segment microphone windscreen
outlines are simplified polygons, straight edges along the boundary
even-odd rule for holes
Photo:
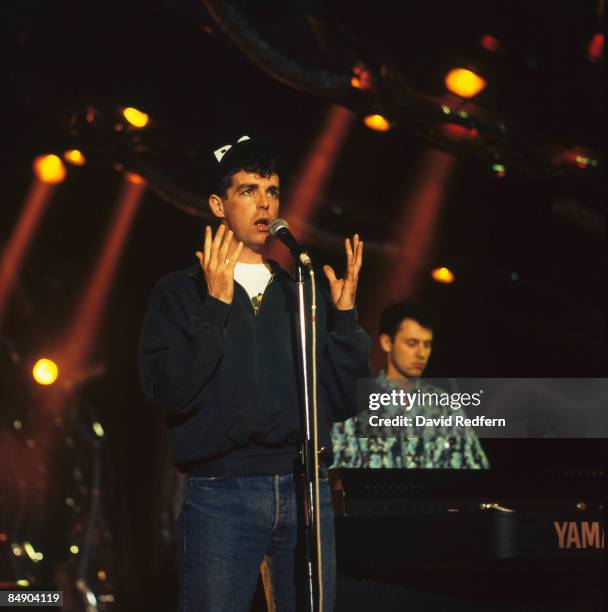
[[[280,218],[273,220],[269,225],[269,232],[272,236],[276,236],[278,232],[282,229],[289,229],[289,225],[288,222]]]

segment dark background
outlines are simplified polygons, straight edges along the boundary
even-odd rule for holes
[[[492,172],[492,156],[483,145],[457,149],[440,142],[456,159],[430,250],[413,297],[431,303],[438,322],[429,376],[520,377],[595,377],[605,375],[604,289],[606,264],[603,209],[606,193],[603,163],[604,113],[603,62],[589,62],[586,49],[593,33],[604,29],[597,2],[466,0],[433,3],[333,2],[297,2],[289,9],[279,2],[242,3],[262,34],[296,58],[339,69],[351,55],[389,62],[420,96],[443,96],[443,75],[454,65],[477,66],[489,76],[489,87],[475,99],[476,108],[505,120],[536,154],[532,163],[515,154],[504,179]],[[205,159],[209,151],[243,133],[266,134],[281,142],[295,166],[307,155],[333,101],[287,87],[259,69],[235,47],[198,2],[24,2],[4,8],[5,51],[1,241],[8,241],[32,180],[31,163],[35,156],[90,144],[87,134],[72,127],[85,108],[94,106],[109,125],[121,106],[132,105],[148,111],[153,123],[143,136],[146,160],[175,185],[205,199]],[[170,495],[163,494],[167,464],[162,414],[146,403],[138,385],[136,345],[147,302],[154,283],[167,272],[193,265],[207,218],[188,215],[167,203],[150,189],[146,194],[121,257],[91,362],[105,365],[106,375],[81,387],[72,402],[104,424],[106,435],[104,504],[109,527],[116,588],[132,610],[138,607],[136,592],[152,602],[159,594],[171,598],[175,579],[165,538],[159,537]],[[57,188],[25,260],[1,333],[13,342],[21,356],[21,366],[7,366],[1,374],[12,401],[16,394],[34,415],[38,396],[25,381],[15,392],[14,380],[24,380],[36,358],[58,343],[74,312],[98,254],[123,177],[113,163],[132,159],[132,142],[118,140],[103,150],[92,148],[84,168],[68,167],[68,179]],[[309,237],[315,260],[342,268],[341,238],[358,230],[369,245],[357,299],[361,324],[375,337],[374,305],[385,290],[377,282],[387,272],[401,274],[383,250],[433,134],[401,118],[398,128],[386,133],[372,132],[356,117],[311,223],[324,231]],[[318,14],[349,43],[349,53],[326,56],[311,39],[301,11]],[[544,463],[579,455],[590,445],[572,442],[568,451],[529,446],[525,459]],[[600,164],[595,169],[559,163],[559,153],[585,147]],[[457,275],[454,285],[438,285],[428,275],[435,265],[447,265]],[[478,41],[485,33],[495,36],[502,44],[496,54],[483,50]],[[494,464],[507,466],[514,460],[510,450],[496,447]],[[559,214],[564,201],[578,214]],[[287,181],[285,201],[295,186]]]

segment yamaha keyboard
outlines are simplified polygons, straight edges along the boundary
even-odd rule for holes
[[[339,469],[332,474],[332,492],[336,517],[336,534],[338,557],[361,558],[367,561],[425,561],[449,560],[472,561],[519,559],[579,559],[602,560],[605,550],[604,521],[606,481],[604,470],[508,471],[369,469]]]

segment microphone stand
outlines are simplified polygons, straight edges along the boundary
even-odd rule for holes
[[[306,612],[318,612],[322,610],[322,565],[320,539],[319,485],[318,455],[316,445],[316,370],[315,339],[316,309],[314,274],[311,266],[306,267],[296,259],[296,276],[298,299],[299,348],[303,399],[303,407],[302,422],[304,434],[301,443],[301,455],[304,479],[303,508],[305,545],[306,597]],[[304,273],[306,269],[311,278],[312,305],[311,330],[313,349],[308,352],[306,307],[304,289]]]

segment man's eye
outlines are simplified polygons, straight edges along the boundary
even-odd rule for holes
[[[250,188],[248,188],[242,191],[243,196],[244,195],[251,195],[253,192],[254,191]]]
[[[416,341],[408,341],[407,344],[408,346],[413,348],[414,347],[418,344],[417,343]]]
[[[272,197],[278,198],[279,196],[279,192],[276,190],[270,190],[269,193]]]

